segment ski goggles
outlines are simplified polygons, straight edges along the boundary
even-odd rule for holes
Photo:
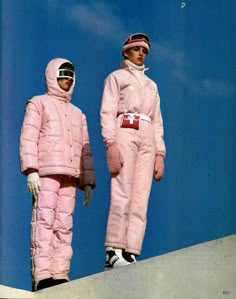
[[[57,74],[57,79],[67,79],[74,80],[74,71],[69,69],[58,69]]]
[[[151,44],[150,46],[150,41],[147,35],[146,35],[142,33],[137,33],[130,35],[125,42],[124,45],[126,45],[133,42],[143,41],[147,43],[149,46],[150,48]]]

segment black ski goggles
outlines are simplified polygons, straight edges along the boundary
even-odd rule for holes
[[[138,41],[136,42],[141,41],[142,41],[146,42],[149,46],[149,47],[151,46],[150,41],[147,35],[146,35],[142,33],[137,33],[130,35],[125,42],[124,45],[126,45],[133,42]]]
[[[74,71],[69,69],[58,69],[57,74],[57,79],[67,79],[74,80]]]

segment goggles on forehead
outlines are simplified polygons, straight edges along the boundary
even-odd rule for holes
[[[58,69],[57,74],[57,79],[69,79],[74,80],[74,71],[69,69]]]
[[[134,34],[129,36],[125,42],[124,45],[126,45],[133,42],[138,41],[142,41],[146,42],[149,46],[150,48],[151,44],[150,46],[150,41],[147,35],[146,35],[142,33],[136,33]]]

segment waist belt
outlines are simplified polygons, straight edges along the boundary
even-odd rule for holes
[[[144,114],[138,113],[132,113],[128,112],[126,113],[122,113],[118,115],[123,115],[125,114],[130,116],[131,118],[135,116],[139,116],[141,120],[147,121],[147,122],[151,123],[151,118],[148,116]]]

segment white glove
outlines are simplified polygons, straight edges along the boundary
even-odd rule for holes
[[[40,189],[41,183],[40,185],[40,180],[39,176],[37,172],[34,172],[27,175],[27,187],[29,192],[36,198]]]

